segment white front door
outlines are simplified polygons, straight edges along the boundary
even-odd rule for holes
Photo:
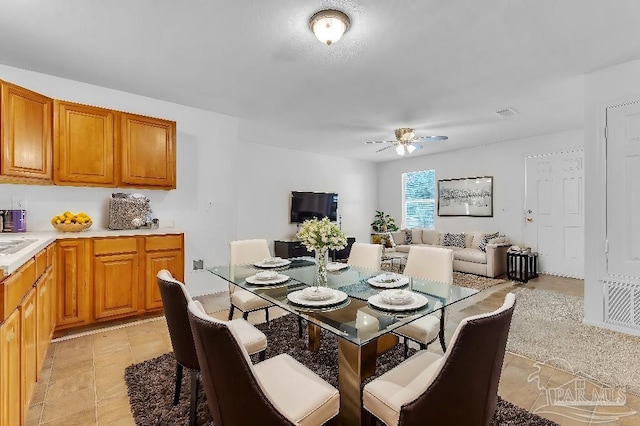
[[[607,186],[606,200],[607,210],[607,218],[606,222],[608,247],[607,262],[607,273],[612,276],[635,278],[640,278],[640,103],[636,102],[628,104],[607,108],[606,168]]]
[[[538,254],[538,272],[553,275],[580,278],[584,278],[584,152],[579,149],[574,151],[557,153],[526,158],[526,193],[524,223],[525,244]]]

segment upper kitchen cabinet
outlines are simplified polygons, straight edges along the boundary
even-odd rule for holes
[[[57,185],[115,186],[114,165],[116,112],[106,109],[56,100],[54,104],[55,111],[54,126],[55,133],[54,146],[54,180]]]
[[[0,82],[1,87],[0,116],[0,134],[1,156],[0,168],[1,182],[14,183],[27,183],[50,184],[52,180],[52,120],[53,100],[47,97],[7,82]]]
[[[120,169],[121,173],[118,186],[144,187],[162,189],[176,189],[176,122],[126,113],[120,113],[120,120],[121,134],[120,155],[121,165]]]

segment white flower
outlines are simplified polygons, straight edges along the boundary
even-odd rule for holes
[[[331,222],[326,217],[320,220],[314,219],[304,221],[300,230],[296,236],[308,250],[318,250],[329,249],[338,250],[344,248],[347,243],[345,236],[336,224]]]

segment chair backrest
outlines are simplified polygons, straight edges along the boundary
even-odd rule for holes
[[[198,361],[192,335],[190,331],[189,321],[187,311],[187,306],[192,300],[185,286],[179,281],[174,279],[170,272],[163,269],[157,273],[157,280],[161,295],[166,320],[173,348],[174,356],[179,363],[185,367],[193,369],[199,369]]]
[[[403,274],[409,276],[418,277],[430,280],[445,282],[449,284],[453,284],[453,250],[435,247],[419,246],[413,246],[410,248]]]
[[[248,240],[238,240],[230,242],[230,265],[239,265],[252,263],[271,257],[267,240],[265,239],[252,239]]]
[[[383,246],[380,244],[375,244],[354,242],[351,249],[348,259],[347,264],[353,266],[373,270],[380,270],[381,266],[381,261]]]
[[[253,366],[247,352],[235,331],[224,322],[213,319],[204,313],[194,301],[188,305],[189,317],[201,370],[201,376],[207,398],[209,408],[216,425],[243,425],[247,424],[272,425],[293,425],[292,421],[283,415],[276,407],[256,376]]]
[[[515,294],[508,293],[502,307],[491,313],[474,316],[463,319],[458,326],[438,370],[433,376],[433,380],[425,385],[425,391],[415,400],[401,407],[399,425],[423,425],[426,417],[434,424],[461,424],[488,425],[495,411],[497,400],[497,393],[511,320],[515,306]]]

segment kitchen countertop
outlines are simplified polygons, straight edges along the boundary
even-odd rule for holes
[[[0,241],[7,240],[34,239],[35,241],[16,253],[4,255],[0,254],[0,277],[8,276],[19,268],[33,256],[53,242],[59,239],[84,238],[131,236],[143,236],[162,235],[181,234],[185,232],[177,228],[157,228],[155,229],[113,230],[103,229],[89,230],[78,232],[60,232],[55,230],[38,232],[0,233]]]

